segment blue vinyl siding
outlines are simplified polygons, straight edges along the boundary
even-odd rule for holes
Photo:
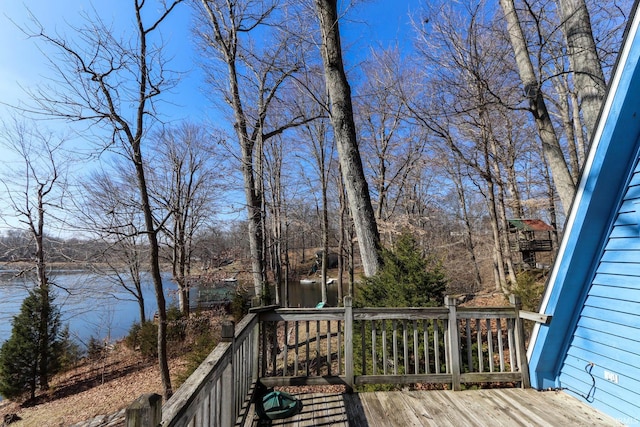
[[[640,202],[640,174],[637,165],[621,204],[609,235],[581,311],[561,368],[559,378],[560,387],[577,396],[590,401],[593,406],[628,423],[640,420],[640,336],[640,230],[636,202]],[[604,378],[608,376],[617,376],[617,383]]]
[[[573,204],[570,210],[562,242],[541,306],[541,312],[554,316],[549,325],[535,325],[528,353],[532,387],[539,389],[559,387],[588,401],[592,406],[629,425],[640,425],[640,170],[638,166],[640,147],[640,17],[638,0],[634,4],[619,59],[616,64],[581,177]]]

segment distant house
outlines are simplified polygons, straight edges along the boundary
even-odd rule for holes
[[[633,13],[592,141],[591,147],[567,222],[563,238],[539,312],[553,315],[550,324],[535,326],[529,346],[529,363],[532,386],[538,389],[560,389],[584,400],[601,411],[631,425],[640,423],[640,121],[640,34],[638,30],[640,14],[636,13],[637,1]]]
[[[555,231],[553,227],[538,219],[508,219],[509,232],[512,236],[511,241],[514,250],[520,252],[522,256],[522,262],[531,267],[536,267],[537,261],[536,254],[540,252],[549,252],[553,250],[553,243],[551,233]]]

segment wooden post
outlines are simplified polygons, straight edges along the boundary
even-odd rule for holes
[[[515,326],[514,324],[515,345],[517,353],[517,359],[522,377],[522,388],[530,388],[530,381],[524,334],[523,321],[519,316],[519,312],[522,307],[520,297],[512,294],[508,297],[510,302],[514,307],[515,313]]]
[[[159,394],[145,394],[141,396],[129,405],[126,410],[125,415],[125,423],[126,427],[155,427],[161,424],[162,418],[162,398]]]
[[[253,358],[251,367],[252,369],[251,376],[252,382],[257,382],[259,377],[260,349],[260,335],[261,323],[258,316],[258,319],[253,329],[252,334],[251,357]]]
[[[230,360],[229,364],[225,367],[221,380],[221,390],[222,394],[228,397],[221,397],[221,426],[226,427],[232,427],[235,423],[236,419],[235,414],[237,413],[235,406],[236,404],[234,371],[235,369],[235,346],[233,345],[235,333],[235,324],[232,320],[222,323],[221,342],[231,342],[232,344]]]
[[[352,297],[347,295],[344,299],[345,318],[344,321],[344,336],[345,366],[345,374],[347,386],[350,393],[353,389],[354,381],[354,367],[353,344],[353,320]]]
[[[460,357],[459,334],[457,322],[457,309],[456,309],[458,302],[456,297],[446,296],[444,301],[449,311],[447,333],[448,331],[448,347],[447,349],[448,355],[447,359],[450,364],[450,370],[452,377],[452,388],[455,392],[461,390],[460,373]]]
[[[226,321],[222,324],[221,339],[224,342],[232,342],[234,338],[235,330],[235,323],[232,321]]]

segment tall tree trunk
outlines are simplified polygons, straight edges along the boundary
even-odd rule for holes
[[[163,393],[165,400],[170,398],[173,393],[169,371],[167,352],[167,321],[166,302],[164,296],[160,265],[160,254],[156,228],[153,217],[144,169],[140,144],[141,134],[136,138],[132,139],[133,162],[135,167],[146,231],[149,244],[150,256],[150,267],[152,280],[156,296],[158,315],[158,333],[157,337],[158,347],[158,361],[163,388]],[[140,133],[143,127],[139,127]]]
[[[374,276],[381,264],[380,243],[380,238],[358,148],[356,134],[350,88],[344,69],[342,57],[336,0],[315,0],[317,15],[319,20],[322,39],[321,51],[323,60],[326,85],[329,93],[331,110],[331,117],[341,166],[356,231],[365,276]]]
[[[262,225],[261,195],[255,193],[256,187],[253,166],[253,142],[249,139],[248,135],[236,126],[238,137],[241,142],[242,162],[241,168],[243,177],[245,197],[247,202],[247,210],[248,226],[251,261],[255,295],[258,297],[263,297],[264,291],[263,274],[264,266],[263,243],[264,235]],[[245,122],[236,112],[236,120],[241,123]]]
[[[549,221],[554,230],[551,232],[551,236],[552,244],[553,248],[558,248],[559,244],[557,220],[556,207],[556,196],[550,174],[548,165],[545,162],[544,166],[543,173],[544,182],[546,186],[546,191],[545,191],[548,202]]]
[[[578,176],[584,163],[587,152],[587,144],[585,141],[585,137],[582,124],[580,118],[580,108],[577,95],[573,92],[569,92],[573,114],[572,114],[576,148],[576,152],[578,160]]]
[[[541,89],[541,85],[535,74],[522,28],[516,12],[513,0],[499,0],[507,21],[508,32],[519,72],[524,88],[525,94],[529,101],[529,107],[535,121],[542,144],[544,153],[552,172],[554,182],[565,212],[568,212],[575,193],[575,184],[572,178],[557,137]]]
[[[289,286],[290,268],[289,245],[289,229],[288,216],[285,210],[284,225],[284,284],[284,292],[283,299],[284,307],[289,307],[290,303],[289,298]]]
[[[329,220],[328,209],[327,186],[327,178],[325,175],[324,167],[322,173],[323,176],[321,185],[322,187],[322,241],[323,250],[321,276],[321,296],[323,304],[327,302],[327,273],[329,249]]]
[[[598,57],[589,15],[585,0],[558,0],[562,16],[563,27],[567,43],[569,58],[573,72],[573,76],[580,103],[588,138],[592,136],[606,90],[606,85],[601,63]]]
[[[574,132],[574,120],[571,116],[572,111],[570,105],[570,100],[568,83],[566,75],[562,74],[558,78],[554,79],[554,85],[559,96],[557,104],[559,115],[562,121],[565,132],[570,164],[571,174],[574,182],[577,182],[580,170],[580,166],[578,158],[578,153],[576,141],[576,136]],[[581,123],[578,118],[578,123]]]
[[[495,142],[492,137],[490,145],[493,173],[494,178],[491,180],[495,182],[496,198],[494,202],[496,209],[498,224],[498,229],[500,230],[501,252],[502,261],[506,266],[509,279],[509,283],[512,287],[516,282],[515,270],[513,264],[513,259],[508,237],[508,228],[504,196],[505,192],[500,175],[500,168],[497,162],[498,155]]]
[[[49,386],[48,380],[49,376],[48,370],[50,357],[49,352],[50,345],[48,332],[49,326],[48,321],[51,308],[49,302],[49,295],[50,289],[46,272],[44,241],[44,213],[43,184],[38,184],[38,197],[37,231],[33,229],[36,245],[36,266],[37,278],[41,302],[39,309],[40,322],[38,332],[38,343],[39,349],[38,353],[39,363],[38,369],[39,379],[39,386],[41,390],[48,390]]]
[[[501,240],[500,229],[499,223],[500,224],[495,194],[496,191],[495,186],[487,163],[487,170],[484,174],[486,185],[486,197],[489,213],[493,239],[493,244],[494,266],[496,273],[496,290],[501,291],[505,291],[507,288],[507,284],[506,275],[504,267],[504,259]],[[489,157],[487,148],[485,144],[485,160]]]
[[[482,280],[475,252],[475,246],[473,240],[473,229],[470,215],[467,206],[467,202],[465,194],[465,190],[462,182],[459,162],[455,162],[455,168],[449,168],[451,176],[454,182],[459,203],[462,214],[462,219],[465,226],[465,238],[464,236],[465,247],[469,255],[473,267],[474,285],[474,292],[480,290],[482,286]]]
[[[345,226],[347,208],[344,193],[343,183],[341,177],[337,177],[337,186],[339,202],[339,222],[338,227],[339,231],[338,252],[338,281],[337,285],[338,305],[343,304],[343,277],[345,254],[344,246],[345,244],[345,235],[346,231]]]
[[[139,35],[139,64],[140,72],[138,85],[140,94],[135,119],[135,133],[131,132],[128,126],[124,129],[131,148],[133,162],[136,172],[137,179],[150,252],[150,269],[155,291],[158,310],[158,361],[163,390],[163,395],[166,401],[173,395],[167,354],[167,320],[166,305],[163,288],[160,265],[160,253],[156,227],[153,216],[145,174],[141,143],[145,131],[144,122],[146,114],[147,99],[145,94],[149,92],[151,73],[147,60],[147,37],[149,30],[144,27],[142,16],[142,9],[145,1],[135,0],[136,10],[136,19]],[[170,9],[165,13],[169,14]]]
[[[507,181],[506,185],[508,191],[511,196],[511,201],[509,206],[512,210],[514,218],[524,218],[524,209],[522,205],[522,199],[519,188],[518,177],[519,174],[515,165],[518,159],[517,144],[517,140],[518,136],[514,135],[515,126],[511,122],[507,115],[504,119],[509,123],[507,131],[508,138],[507,141],[507,150],[505,162],[505,166],[507,177]]]

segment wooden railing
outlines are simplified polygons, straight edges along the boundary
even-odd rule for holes
[[[518,382],[528,388],[529,381],[521,322],[517,306],[497,308],[458,308],[456,299],[447,297],[444,307],[422,308],[352,308],[350,299],[345,299],[345,308],[319,309],[278,309],[261,313],[262,335],[260,380],[267,385],[344,384],[349,387],[368,384],[448,383],[456,391],[465,383]]]
[[[552,240],[548,239],[537,239],[533,240],[519,239],[515,244],[515,250],[520,251],[553,251]]]
[[[161,426],[187,426],[194,427],[243,425],[256,379],[267,385],[345,384],[350,389],[358,385],[432,383],[449,384],[452,390],[460,390],[462,384],[512,382],[528,388],[529,383],[521,316],[544,322],[550,320],[530,313],[520,315],[518,302],[512,297],[512,306],[496,308],[460,308],[455,298],[446,297],[444,307],[424,308],[352,308],[351,298],[347,297],[343,308],[299,309],[267,307],[254,310],[241,321],[234,330],[233,325],[226,328],[224,339],[160,410],[158,400],[143,396],[127,416],[132,420],[141,418],[140,412],[153,401],[158,408],[149,408],[148,413],[161,419]],[[129,426],[156,425],[160,423],[136,424],[132,422]]]
[[[223,326],[223,340],[166,403],[162,406],[161,417],[161,427],[179,426],[201,427],[218,426],[233,426],[249,404],[252,388],[257,378],[257,370],[259,351],[259,332],[258,313],[250,313],[234,328],[233,324]]]

